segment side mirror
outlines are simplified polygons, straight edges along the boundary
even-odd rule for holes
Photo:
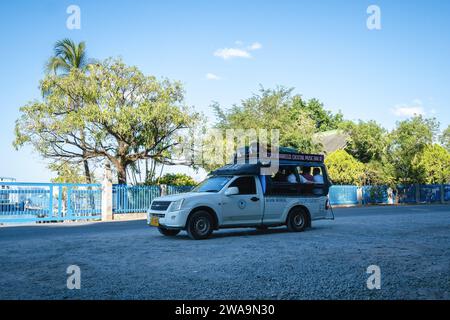
[[[230,196],[239,194],[239,188],[237,187],[229,187],[225,192],[226,197],[227,196]]]

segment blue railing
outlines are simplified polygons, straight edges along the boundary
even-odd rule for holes
[[[357,190],[358,188],[357,186],[347,185],[335,185],[330,188],[329,196],[330,202],[333,205],[354,205],[358,204]]]
[[[416,185],[400,185],[398,186],[397,187],[397,194],[398,202],[408,204],[415,203],[417,202],[416,195]]]
[[[363,186],[362,189],[362,203],[365,204],[388,204],[390,200],[389,198],[388,189],[390,189],[386,186]]]
[[[97,184],[62,184],[42,183],[0,182],[0,223],[8,223],[44,221],[85,220],[87,219],[92,220],[100,219],[101,205],[101,185]]]
[[[441,185],[420,185],[420,202],[429,203],[440,202],[441,200]]]
[[[167,193],[168,195],[175,194],[190,192],[194,187],[192,186],[178,186],[168,185],[167,188]]]
[[[450,185],[444,185],[444,201],[449,202],[450,202]]]
[[[139,186],[117,185],[113,185],[113,213],[139,213],[146,212],[150,207],[151,201],[155,198],[161,196],[161,189],[158,185],[146,186]]]

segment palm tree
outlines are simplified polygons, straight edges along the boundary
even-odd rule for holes
[[[53,73],[58,76],[65,76],[69,74],[72,69],[77,69],[85,71],[89,65],[94,62],[87,59],[86,46],[85,42],[76,43],[70,39],[66,38],[56,42],[54,46],[54,55],[49,60],[46,65],[46,71],[48,74]],[[86,182],[91,183],[92,181],[88,158],[83,156],[83,160]],[[84,132],[81,132],[81,140],[84,140]]]
[[[57,41],[54,46],[54,56],[50,58],[46,66],[47,73],[51,73],[63,75],[67,75],[71,69],[76,68],[84,71],[91,62],[87,58],[86,47],[85,42],[81,42],[77,44],[73,41],[67,38],[62,40]]]

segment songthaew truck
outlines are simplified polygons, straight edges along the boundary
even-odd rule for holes
[[[263,229],[285,225],[291,232],[300,232],[310,227],[313,220],[333,218],[328,197],[329,189],[331,185],[324,162],[323,155],[300,154],[289,148],[280,148],[276,158],[276,167],[274,171],[274,157],[267,153],[270,161],[263,161],[252,159],[251,148],[247,147],[243,152],[237,152],[232,163],[211,172],[207,178],[190,192],[186,193],[160,197],[153,200],[147,214],[147,222],[149,226],[157,227],[161,234],[168,236],[175,236],[183,230],[187,231],[189,237],[196,240],[208,238],[214,230],[225,228],[237,228],[248,227]]]

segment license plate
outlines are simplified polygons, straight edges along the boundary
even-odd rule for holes
[[[154,226],[158,227],[159,225],[159,218],[157,217],[151,217],[150,225],[153,226]]]

